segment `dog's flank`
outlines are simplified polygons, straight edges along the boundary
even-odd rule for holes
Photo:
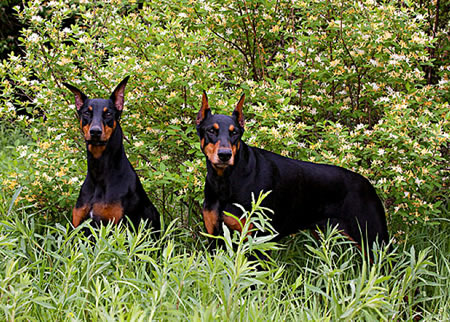
[[[108,99],[90,99],[76,87],[63,83],[75,96],[75,102],[80,126],[86,143],[88,172],[75,206],[72,212],[72,222],[75,228],[89,217],[95,225],[111,222],[116,224],[128,217],[136,229],[141,220],[147,220],[148,227],[153,227],[157,232],[160,228],[160,219],[159,214],[148,198],[135,171],[126,156],[123,144],[123,135],[119,120],[124,106],[124,99],[125,87],[129,78],[127,76],[117,87]]]
[[[231,116],[221,115],[213,115],[210,109],[206,93],[203,93],[202,102],[196,121],[201,148],[206,157],[207,171],[204,193],[203,216],[208,233],[217,235],[222,233],[222,222],[230,229],[236,230],[237,225],[223,213],[228,212],[240,217],[242,211],[233,204],[239,204],[250,210],[252,192],[256,195],[261,191],[272,191],[262,205],[273,210],[272,223],[279,234],[278,239],[303,229],[324,228],[327,224],[336,225],[347,235],[361,246],[363,237],[371,245],[376,240],[387,243],[389,238],[383,206],[374,189],[367,179],[358,174],[337,166],[318,164],[290,159],[265,150],[249,146],[241,140],[244,130],[244,117],[243,113],[244,95],[240,99]]]

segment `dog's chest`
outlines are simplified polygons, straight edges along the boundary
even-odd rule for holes
[[[73,210],[73,223],[76,228],[83,220],[85,220],[89,218],[98,223],[103,222],[105,223],[112,222],[116,224],[120,221],[124,214],[124,206],[122,202],[120,187],[116,187],[109,185],[84,185],[78,203],[81,207],[75,207]]]
[[[78,208],[76,206],[73,210],[72,216],[73,220],[73,224],[76,228],[83,220],[90,218],[96,222],[112,222],[116,224],[120,221],[124,213],[123,208],[120,202],[108,203],[100,202],[90,204],[86,204]]]

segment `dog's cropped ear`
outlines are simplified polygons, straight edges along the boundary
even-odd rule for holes
[[[208,117],[211,113],[209,106],[207,95],[205,91],[203,91],[201,108],[200,109],[197,116],[196,123],[198,127],[202,121]]]
[[[245,121],[242,109],[243,109],[243,106],[245,98],[245,94],[243,94],[240,99],[235,109],[232,114],[232,117],[236,118],[237,122],[239,123],[240,127],[244,128]]]
[[[110,98],[113,102],[117,110],[121,112],[123,110],[124,106],[124,102],[125,88],[130,76],[126,76],[121,82],[115,89],[111,95]]]
[[[75,87],[67,83],[63,83],[63,85],[67,87],[75,96],[75,104],[78,112],[80,110],[87,98],[87,97],[85,94]]]

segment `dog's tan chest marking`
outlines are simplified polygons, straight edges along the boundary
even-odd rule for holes
[[[91,208],[89,205],[85,205],[79,208],[74,208],[72,212],[72,222],[75,228],[79,225],[82,221],[88,217],[95,219],[99,219],[103,221],[111,221],[118,224],[124,213],[122,206],[118,203],[94,203]]]
[[[92,208],[92,211],[94,215],[100,217],[102,220],[107,221],[111,221],[115,223],[116,224],[118,224],[120,220],[123,216],[123,210],[122,206],[118,203],[105,204],[103,203],[95,203]]]

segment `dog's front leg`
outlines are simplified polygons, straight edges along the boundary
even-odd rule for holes
[[[203,214],[203,218],[206,230],[208,234],[213,235],[218,235],[219,233],[219,213],[217,209],[211,209],[203,208],[202,212]]]
[[[219,203],[217,202],[210,204],[205,202],[202,211],[203,219],[205,227],[207,233],[211,235],[217,236],[223,233],[221,224],[222,226],[223,219],[220,215],[219,207]],[[209,247],[211,250],[215,249],[216,244],[216,240],[210,237],[210,242]]]

